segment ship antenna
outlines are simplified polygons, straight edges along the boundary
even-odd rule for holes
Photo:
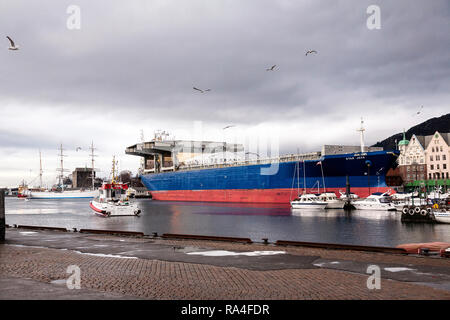
[[[364,123],[362,116],[361,118],[361,125],[360,129],[358,129],[356,130],[360,132],[360,137],[361,151],[363,154],[364,150],[364,133],[365,129],[363,125]]]

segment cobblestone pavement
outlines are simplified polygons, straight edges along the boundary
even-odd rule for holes
[[[239,267],[226,267],[208,264],[121,256],[95,255],[69,250],[41,247],[21,246],[16,243],[0,245],[0,279],[29,279],[43,283],[69,278],[66,270],[69,265],[78,265],[81,270],[81,291],[110,293],[122,297],[132,297],[150,299],[334,299],[450,299],[450,291],[413,283],[382,278],[380,290],[368,290],[367,285],[368,274],[358,273],[328,268],[318,268],[314,266],[298,268],[285,268],[266,270],[251,270]],[[147,244],[144,239],[137,239],[103,236],[83,235],[83,241],[89,240],[98,243],[108,240],[120,243],[141,244],[147,246],[160,245],[236,251],[283,250],[292,255],[307,256],[316,256],[322,259],[386,264],[393,263],[425,268],[429,266],[442,271],[450,270],[449,260],[378,253],[287,247],[274,247],[257,244],[249,245],[203,241],[155,240]],[[8,290],[1,290],[0,299],[8,299]],[[8,231],[10,236],[17,231]],[[24,298],[30,297],[24,294]]]

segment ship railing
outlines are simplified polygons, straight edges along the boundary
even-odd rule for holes
[[[219,163],[207,163],[199,164],[183,165],[178,168],[178,170],[193,170],[213,168],[218,168],[239,166],[250,165],[255,165],[268,164],[280,162],[300,161],[311,160],[317,160],[320,156],[320,152],[316,152],[312,153],[297,155],[287,155],[279,157],[267,158],[262,159],[242,160],[238,160]]]

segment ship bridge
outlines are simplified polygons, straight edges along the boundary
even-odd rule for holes
[[[239,160],[244,157],[244,148],[242,144],[235,144],[223,142],[182,140],[159,140],[155,139],[147,142],[138,143],[127,148],[125,152],[127,154],[143,157],[143,164],[141,169],[141,173],[156,173],[168,171],[174,171],[184,167],[195,165],[206,165],[214,163],[224,163]]]

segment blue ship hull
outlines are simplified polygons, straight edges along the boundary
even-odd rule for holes
[[[305,188],[309,192],[345,192],[347,177],[353,192],[361,196],[366,196],[372,192],[378,191],[385,192],[388,188],[384,179],[388,170],[394,166],[399,153],[398,151],[380,151],[374,152],[345,154],[325,156],[317,160],[282,162],[274,164],[260,164],[170,172],[142,175],[141,180],[156,200],[243,202],[288,203],[292,197],[297,195],[298,189],[302,192]]]

